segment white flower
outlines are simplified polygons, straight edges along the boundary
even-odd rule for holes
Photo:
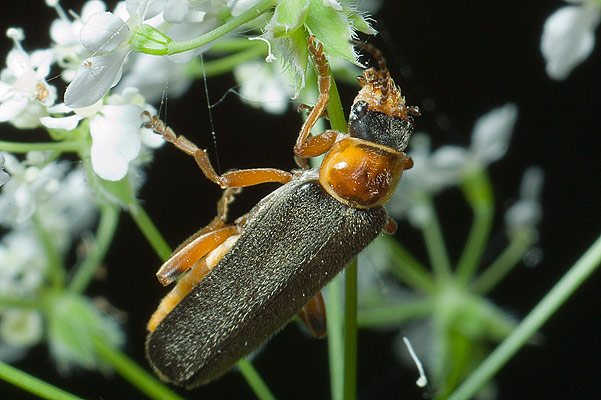
[[[170,57],[161,57],[140,53],[130,54],[130,61],[133,61],[127,73],[122,78],[118,85],[113,90],[113,92],[120,93],[133,87],[137,88],[146,101],[151,104],[157,104],[165,96],[165,92],[168,88],[168,97],[173,99],[179,97],[185,93],[192,83],[192,79],[187,70],[186,64],[172,62]]]
[[[470,148],[466,149],[456,146],[445,146],[438,150],[437,155],[442,161],[440,167],[448,170],[447,173],[456,174],[457,179],[461,179],[473,169],[484,169],[491,163],[496,161],[504,155],[508,148],[511,135],[517,119],[518,111],[515,104],[509,103],[493,110],[478,119],[472,132]]]
[[[142,144],[155,149],[164,143],[160,135],[155,134],[149,129],[142,126],[144,121],[141,115],[143,111],[155,112],[153,107],[145,103],[144,99],[135,88],[124,89],[123,94],[115,94],[108,97],[104,106],[100,101],[92,106],[75,110],[76,115],[59,118],[46,117],[42,119],[42,123],[49,128],[72,130],[82,118],[89,118],[90,132],[92,138],[91,159],[93,169],[103,180],[116,181],[123,179],[126,175],[131,162],[140,155]]]
[[[33,296],[45,281],[44,279],[48,264],[47,257],[39,241],[39,235],[29,227],[11,231],[3,236],[0,241],[0,292],[4,296],[19,298],[29,298]]]
[[[9,179],[10,177],[7,172],[3,171],[5,160],[4,156],[1,152],[0,154],[0,186],[4,185]]]
[[[546,61],[546,72],[552,78],[558,80],[564,80],[574,68],[589,56],[595,44],[595,30],[601,20],[601,6],[597,0],[572,0],[571,3],[581,3],[578,5],[562,7],[550,16],[545,23],[541,40],[541,51]]]
[[[30,347],[36,344],[41,340],[43,333],[43,322],[41,314],[37,310],[23,309],[15,308],[17,309],[9,309],[3,312],[0,316],[0,340],[9,345],[15,347]]]
[[[83,61],[71,83],[65,93],[65,104],[72,108],[81,108],[91,106],[107,94],[109,90],[117,84],[121,78],[124,62],[131,49],[129,41],[142,22],[156,24],[163,19],[156,16],[164,6],[164,0],[127,0],[127,3],[120,2],[114,13],[108,12],[98,12],[90,15],[81,29],[80,36],[81,44],[93,54]],[[136,11],[129,16],[128,10]],[[153,17],[158,17],[152,21],[146,21]]]
[[[282,71],[279,63],[266,63],[259,61],[252,61],[240,65],[234,69],[235,78],[240,84],[240,96],[242,100],[254,107],[263,108],[266,112],[274,114],[281,114],[286,111],[290,102],[290,98],[295,94],[293,77],[291,77],[288,71]]]
[[[540,201],[541,191],[544,177],[544,173],[542,169],[538,167],[530,167],[525,172],[520,187],[520,199],[512,207],[508,209],[505,215],[505,223],[510,234],[514,234],[521,231],[528,231],[535,230],[542,217],[542,207]]]
[[[51,50],[38,50],[29,54],[24,51],[20,43],[23,38],[22,30],[11,28],[7,32],[8,36],[14,40],[14,48],[7,54],[6,67],[0,72],[0,122],[8,121],[15,126],[23,129],[39,127],[39,118],[48,114],[46,108],[54,103],[56,99],[56,89],[44,80],[50,71],[50,67],[53,61],[53,54]]]
[[[109,89],[116,85],[121,77],[123,62],[131,50],[128,43],[131,36],[130,27],[117,16],[109,12],[100,12],[92,15],[81,29],[81,44],[95,55],[86,59],[78,70],[75,77],[65,92],[65,104],[72,108],[81,108],[91,106],[103,97]]]
[[[65,81],[70,82],[74,79],[76,73],[79,66],[79,61],[91,56],[91,52],[82,46],[80,39],[80,33],[85,21],[89,19],[91,15],[100,12],[106,11],[106,6],[103,1],[93,0],[85,3],[79,16],[72,20],[67,15],[61,7],[58,1],[49,5],[55,8],[59,18],[53,21],[50,27],[50,36],[54,43],[52,47],[58,64],[63,69],[61,76]]]
[[[6,227],[17,227],[28,222],[35,212],[39,201],[45,201],[55,195],[61,180],[68,168],[68,163],[64,162],[60,163],[56,162],[47,163],[43,154],[39,152],[29,152],[26,159],[21,164],[11,153],[4,153],[6,160],[5,167],[12,177],[2,188],[2,194],[0,198],[0,224]]]

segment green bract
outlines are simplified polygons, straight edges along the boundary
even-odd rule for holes
[[[168,36],[149,25],[145,24],[141,24],[136,30],[131,39],[130,44],[133,51],[157,55],[168,55],[168,45],[173,41]]]

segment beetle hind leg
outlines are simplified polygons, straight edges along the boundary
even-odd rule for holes
[[[298,314],[303,323],[315,338],[324,338],[327,334],[327,322],[325,304],[321,291],[310,299],[308,303],[300,310]]]

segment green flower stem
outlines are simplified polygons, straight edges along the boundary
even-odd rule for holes
[[[478,267],[488,239],[493,220],[494,212],[494,206],[492,185],[488,176],[485,171],[477,171],[466,179],[462,187],[464,193],[473,210],[474,215],[474,219],[466,245],[458,263],[456,276],[462,284],[467,284],[471,279]]]
[[[346,389],[347,391],[345,378],[346,374],[345,361],[345,349],[343,345],[348,335],[348,327],[344,327],[342,288],[342,276],[338,275],[328,287],[327,307],[328,329],[328,344],[332,400],[340,400],[344,399]],[[334,78],[330,68],[331,83],[329,93],[329,100],[327,108],[330,125],[332,129],[342,132],[346,132],[347,126],[343,108]]]
[[[108,204],[104,204],[100,206],[100,218],[93,245],[86,258],[79,266],[69,284],[69,290],[76,293],[82,293],[87,287],[93,278],[98,268],[106,254],[114,236],[118,223],[120,210],[113,206]]]
[[[260,40],[249,40],[249,38],[240,38],[228,37],[213,43],[210,50],[211,53],[216,52],[237,52],[245,50],[251,47],[258,47],[265,48],[267,44]]]
[[[345,267],[345,299],[344,348],[344,390],[343,392],[345,400],[352,400],[356,399],[357,383],[357,259],[356,257]]]
[[[144,209],[134,200],[128,204],[128,209],[130,214],[160,259],[164,261],[168,259],[172,252],[172,251]]]
[[[83,400],[83,399],[47,383],[41,380],[0,361],[0,379],[10,383],[22,389],[38,396],[43,399],[64,400]]]
[[[391,236],[387,235],[383,235],[378,240],[384,243],[391,255],[390,260],[391,264],[390,267],[391,272],[399,279],[414,289],[426,294],[433,294],[436,289],[431,275],[414,256]]]
[[[340,273],[327,287],[326,306],[328,335],[327,333],[329,361],[331,396],[333,400],[343,400],[344,378],[344,349],[343,345],[344,341],[343,320],[343,300],[342,293],[343,277]]]
[[[467,284],[474,274],[479,264],[483,252],[487,243],[493,219],[493,207],[480,207],[474,209],[474,219],[467,242],[457,267],[457,276],[460,282]]]
[[[5,141],[0,141],[0,150],[16,153],[25,153],[31,151],[46,151],[69,152],[77,152],[86,144],[79,141],[68,141],[41,143],[28,143],[18,142],[20,143]]]
[[[262,400],[275,400],[275,398],[267,386],[251,363],[247,359],[243,358],[238,361],[237,365],[240,371],[251,388],[257,397]]]
[[[66,269],[56,248],[51,236],[44,228],[36,216],[34,215],[32,219],[33,224],[45,250],[46,256],[48,263],[48,273],[49,279],[54,289],[61,289],[65,286],[66,273]]]
[[[167,54],[170,55],[179,53],[194,49],[213,41],[222,36],[230,32],[244,24],[251,21],[268,11],[276,4],[276,0],[262,0],[254,6],[238,16],[231,19],[224,24],[209,32],[192,40],[180,42],[173,41],[167,44]]]
[[[448,400],[458,400],[471,399],[517,352],[540,328],[554,313],[576,290],[601,263],[601,236],[556,284],[516,328],[450,396]]]
[[[46,300],[37,300],[16,298],[10,297],[0,296],[0,305],[3,307],[12,308],[14,307],[19,308],[23,308],[40,310],[44,309],[47,305]]]
[[[153,376],[130,359],[124,354],[108,345],[102,340],[96,337],[91,337],[96,350],[102,359],[111,365],[117,372],[134,386],[149,397],[158,400],[184,400],[179,396],[157,380]]]
[[[204,62],[204,67],[200,58],[194,58],[186,67],[186,71],[190,77],[197,78],[205,76],[207,77],[211,77],[230,72],[235,67],[246,61],[254,59],[264,54],[266,49],[262,46],[253,46],[243,51],[211,61]]]
[[[404,303],[373,307],[359,310],[357,318],[359,328],[368,328],[394,326],[398,326],[408,321],[418,318],[427,316],[433,312],[433,303],[429,300],[417,300],[419,301],[408,302]]]
[[[451,268],[442,232],[437,215],[432,203],[432,199],[427,195],[423,200],[424,206],[428,206],[430,217],[427,223],[423,226],[422,231],[426,244],[427,249],[436,280],[443,281],[449,278],[451,274]]]
[[[472,286],[474,292],[481,295],[485,295],[489,292],[518,264],[520,260],[533,243],[533,237],[531,232],[524,232],[519,234],[515,235],[509,246],[504,251],[475,281]]]

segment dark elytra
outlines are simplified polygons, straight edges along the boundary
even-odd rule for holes
[[[176,306],[147,338],[147,357],[158,375],[175,384],[189,388],[204,384],[215,379],[231,369],[235,362],[255,349],[281,328],[326,284],[355,256],[378,236],[387,222],[387,212],[380,206],[365,210],[347,207],[328,195],[315,179],[316,171],[310,170],[274,191],[253,208],[242,235],[234,246],[205,278],[186,296]]]

